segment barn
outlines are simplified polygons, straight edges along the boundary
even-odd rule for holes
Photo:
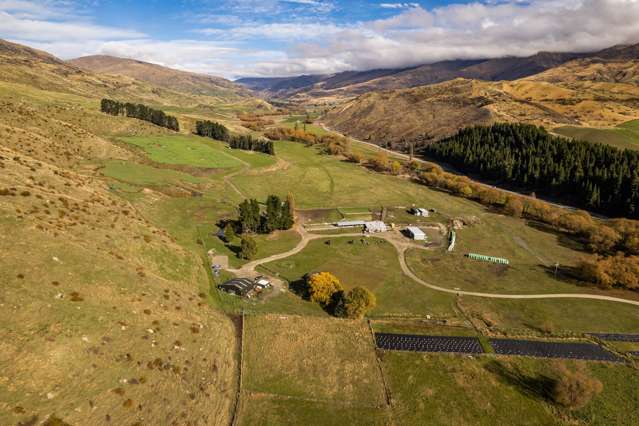
[[[218,285],[218,289],[222,290],[228,293],[234,294],[243,297],[250,297],[250,295],[256,287],[256,283],[252,280],[247,278],[235,278]]]

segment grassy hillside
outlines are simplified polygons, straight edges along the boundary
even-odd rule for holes
[[[226,424],[233,400],[235,346],[228,338],[234,334],[229,320],[209,309],[202,280],[203,269],[199,258],[175,243],[169,234],[148,222],[131,204],[109,192],[105,184],[84,167],[86,162],[113,157],[128,158],[127,152],[84,129],[20,105],[1,117],[0,176],[0,244],[3,254],[0,267],[1,281],[5,283],[2,298],[3,347],[0,351],[3,381],[12,383],[11,387],[0,386],[3,424],[57,415],[73,424],[110,419],[118,423],[132,423],[141,418],[154,422],[166,421],[169,410],[173,419],[204,419],[213,424]],[[209,348],[207,357],[196,356],[201,346]],[[202,380],[199,370],[215,371]],[[163,398],[157,398],[157,390],[162,389]]]
[[[0,406],[0,424],[43,422],[52,415],[73,424],[113,422],[117,424],[183,422],[228,424],[234,406],[236,383],[236,344],[233,325],[226,316],[210,308],[206,272],[200,254],[182,246],[163,228],[152,224],[129,201],[116,194],[97,172],[103,163],[115,175],[138,154],[113,140],[119,135],[142,135],[160,137],[168,131],[141,121],[99,113],[99,95],[119,93],[141,101],[171,102],[171,95],[138,82],[104,79],[75,69],[42,52],[3,42],[0,46],[0,206],[0,279],[4,284],[0,320],[2,327]],[[157,170],[141,163],[138,170],[124,169],[145,184],[158,177],[169,183],[183,179],[192,185],[198,180],[174,170]]]

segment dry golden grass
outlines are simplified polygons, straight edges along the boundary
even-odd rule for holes
[[[379,407],[384,405],[384,391],[379,369],[376,363],[374,345],[370,331],[365,322],[334,319],[273,315],[247,317],[245,321],[244,336],[243,391],[254,393],[263,393],[314,401],[331,401],[339,405],[366,407]]]

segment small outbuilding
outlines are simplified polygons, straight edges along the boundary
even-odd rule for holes
[[[386,225],[383,221],[368,221],[364,223],[365,230],[366,232],[371,233],[377,233],[386,232],[388,229]]]
[[[271,287],[271,285],[270,280],[263,276],[258,276],[255,280],[256,287],[263,289]]]
[[[410,212],[414,215],[416,216],[425,217],[429,217],[430,215],[430,213],[428,209],[422,208],[412,208]]]
[[[361,227],[365,226],[366,221],[360,220],[342,220],[334,224],[338,227],[355,227],[359,226]]]
[[[411,239],[418,241],[422,241],[426,239],[426,235],[420,228],[412,226],[410,226],[406,228],[406,232]]]

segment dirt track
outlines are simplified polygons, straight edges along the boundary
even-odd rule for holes
[[[532,294],[520,295],[514,294],[484,293],[450,289],[431,284],[418,277],[410,268],[406,262],[405,256],[406,250],[414,245],[407,241],[401,241],[394,232],[374,234],[375,238],[381,238],[389,242],[397,250],[399,263],[403,273],[417,283],[433,290],[457,295],[501,299],[559,299],[563,298],[582,299],[588,299],[624,303],[639,306],[639,301],[631,300],[608,296],[578,293]],[[238,269],[229,269],[229,272],[242,276],[256,276],[255,268],[260,265],[292,256],[300,252],[313,240],[325,238],[359,237],[363,236],[362,232],[341,234],[315,234],[309,233],[300,225],[296,225],[295,229],[301,236],[300,242],[291,250],[247,263]]]

